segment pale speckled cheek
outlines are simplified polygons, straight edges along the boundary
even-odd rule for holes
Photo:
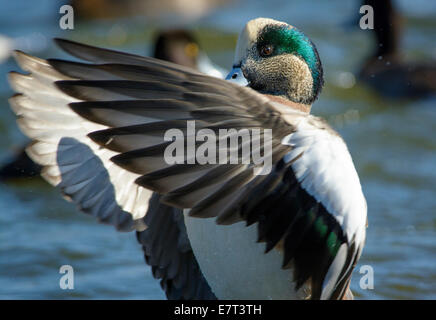
[[[302,101],[300,102],[306,101],[311,99],[313,95],[313,78],[309,68],[305,62],[300,58],[296,56],[292,55],[287,55],[285,58],[287,67],[288,67],[287,71],[289,82],[290,91],[289,94],[292,99],[296,99]]]
[[[243,71],[248,80],[254,85],[261,88],[261,92],[284,96],[296,102],[304,102],[310,100],[313,94],[313,81],[311,73],[306,63],[300,58],[291,54],[285,54],[267,58],[260,58],[257,53],[252,51],[244,63]]]

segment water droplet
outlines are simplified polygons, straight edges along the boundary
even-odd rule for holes
[[[355,77],[352,73],[348,72],[340,72],[337,81],[339,86],[345,88],[352,88],[355,84],[356,82]]]

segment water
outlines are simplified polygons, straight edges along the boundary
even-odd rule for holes
[[[203,47],[212,59],[224,67],[230,67],[237,33],[247,20],[259,16],[266,16],[285,21],[297,26],[310,36],[317,45],[326,71],[326,86],[319,101],[313,106],[313,113],[325,117],[344,136],[356,165],[368,203],[369,225],[365,249],[352,279],[352,289],[358,298],[373,299],[436,299],[436,199],[435,195],[436,167],[436,100],[414,102],[384,100],[359,83],[353,86],[353,76],[372,47],[368,33],[348,26],[358,13],[357,2],[345,1],[299,1],[241,1],[227,8],[221,8],[210,16],[194,23]],[[44,299],[48,298],[163,299],[164,295],[145,264],[134,234],[116,232],[113,228],[98,224],[92,218],[80,213],[73,205],[63,200],[58,192],[40,179],[29,179],[0,185],[0,298]],[[156,26],[166,26],[166,21],[149,25],[145,19],[121,19],[114,22],[76,23],[75,31],[63,31],[58,28],[59,1],[39,1],[37,9],[27,10],[27,1],[14,1],[0,0],[0,34],[16,38],[20,47],[43,57],[62,57],[61,53],[52,46],[50,38],[59,36],[143,54],[149,53],[151,34]],[[400,0],[399,4],[407,18],[407,29],[402,43],[409,58],[435,58],[436,46],[433,40],[436,27],[436,5],[429,1],[409,2]],[[14,116],[7,105],[7,98],[12,94],[4,75],[11,70],[19,70],[10,58],[0,65],[0,161],[5,161],[15,147],[20,146],[25,139],[15,125]],[[70,291],[59,289],[59,267],[66,264],[73,265],[75,272],[75,289]],[[360,267],[370,265],[374,271],[374,290],[360,289]]]

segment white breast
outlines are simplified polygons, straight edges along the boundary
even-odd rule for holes
[[[192,218],[186,215],[189,210],[185,210],[185,222],[192,249],[202,271],[212,290],[219,299],[300,299],[304,297],[304,289],[300,289],[297,294],[294,289],[295,285],[292,281],[292,269],[282,270],[281,266],[283,257],[281,252],[273,250],[265,254],[265,243],[256,243],[257,235],[257,224],[247,227],[243,221],[229,226],[221,226],[216,224],[214,218],[206,219]]]

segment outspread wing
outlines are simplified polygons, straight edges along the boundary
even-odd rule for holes
[[[18,117],[17,121],[21,130],[33,140],[26,151],[35,162],[43,166],[42,176],[50,183],[60,188],[65,196],[78,204],[83,211],[97,217],[99,221],[115,225],[117,229],[126,231],[135,228],[144,228],[140,219],[147,209],[147,201],[151,195],[150,191],[140,187],[134,182],[138,175],[122,170],[108,160],[116,154],[109,150],[101,148],[87,136],[90,132],[108,128],[82,119],[68,107],[69,103],[77,100],[59,91],[53,83],[60,79],[73,79],[54,70],[46,61],[17,52],[16,58],[21,67],[31,74],[25,75],[14,72],[10,73],[10,82],[15,91],[20,93],[13,96],[10,100],[11,107]]]
[[[77,100],[60,92],[54,85],[54,81],[78,79],[57,72],[47,61],[18,52],[15,56],[18,63],[29,75],[10,73],[10,81],[13,87],[18,93],[10,99],[11,106],[18,117],[18,123],[22,131],[34,141],[25,150],[35,162],[43,166],[42,176],[50,183],[60,188],[66,198],[74,202],[83,211],[94,216],[101,222],[113,225],[120,231],[137,230],[138,240],[142,246],[147,263],[152,266],[153,275],[160,280],[162,287],[169,299],[211,299],[215,298],[199,268],[187,237],[185,228],[177,214],[177,209],[166,206],[152,199],[152,192],[134,183],[138,175],[121,169],[108,160],[117,153],[104,149],[87,137],[89,133],[109,127],[86,121],[71,110],[67,104]],[[155,220],[159,213],[163,219]],[[100,78],[111,77],[107,73]],[[152,220],[157,221],[150,226]]]
[[[150,58],[139,57],[58,40],[62,48],[78,57],[99,64],[89,64],[57,60],[38,60],[19,54],[19,58],[31,64],[37,61],[38,67],[22,65],[31,75],[12,74],[11,81],[15,90],[24,94],[12,99],[23,131],[38,143],[53,139],[50,150],[43,151],[32,157],[44,166],[51,167],[61,186],[70,187],[86,198],[102,190],[104,184],[92,189],[83,189],[94,176],[77,152],[64,151],[63,138],[79,140],[93,151],[94,156],[107,170],[117,198],[118,193],[125,195],[125,202],[118,201],[120,208],[136,217],[143,217],[133,209],[146,203],[132,195],[127,188],[135,184],[139,193],[144,188],[161,193],[160,202],[176,208],[191,208],[190,215],[203,218],[216,217],[218,224],[231,224],[244,219],[248,224],[257,223],[259,240],[266,242],[266,252],[274,248],[284,251],[283,267],[292,266],[297,288],[310,280],[313,298],[342,298],[349,282],[352,269],[360,255],[365,235],[366,205],[358,177],[345,144],[331,128],[318,118],[292,111],[282,114],[270,100],[254,91],[165,62]],[[231,129],[226,137],[215,141],[217,156],[223,152],[226,139],[236,141],[232,149],[240,151],[250,145],[250,160],[257,154],[271,160],[271,171],[262,171],[265,163],[247,162],[243,152],[237,152],[237,163],[230,164],[217,161],[202,165],[192,159],[196,152],[183,154],[183,163],[168,163],[165,158],[167,147],[174,142],[164,138],[169,129],[176,129],[183,139],[192,138],[193,134],[189,129],[188,123],[194,123],[198,132],[219,134],[222,129]],[[248,143],[239,136],[244,129],[260,133]],[[77,181],[61,175],[71,164],[78,169],[73,178],[82,177]],[[70,130],[73,125],[80,126],[82,136],[71,135]],[[74,192],[70,192],[74,201],[83,206],[82,197],[74,198]],[[130,175],[124,181],[109,170],[116,170],[118,175]],[[195,141],[193,151],[204,142]]]

